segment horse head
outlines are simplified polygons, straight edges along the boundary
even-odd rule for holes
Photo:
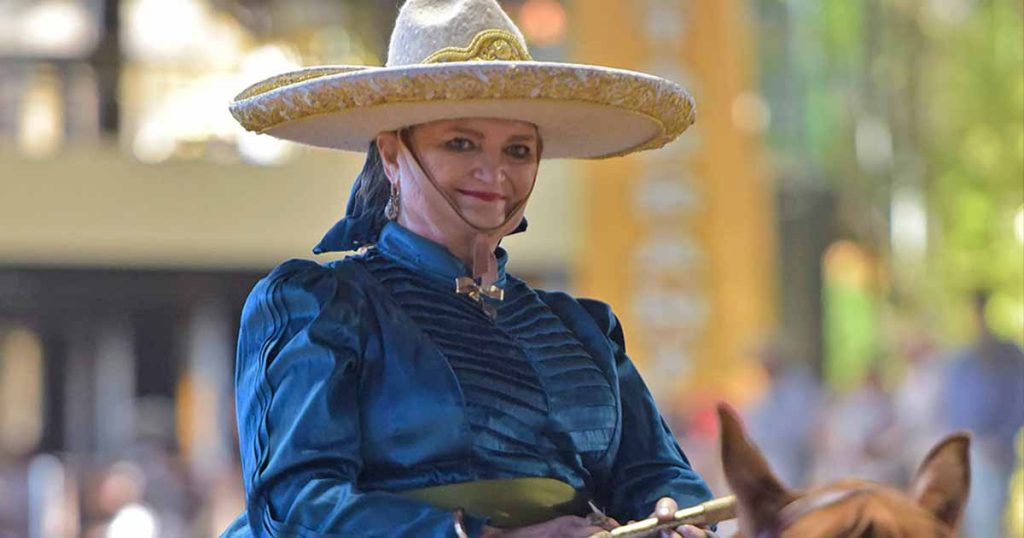
[[[721,454],[725,477],[737,498],[737,511],[741,536],[752,538],[823,538],[954,537],[958,521],[967,499],[970,477],[968,458],[969,437],[962,433],[952,435],[939,442],[923,460],[907,493],[876,483],[863,480],[847,479],[804,491],[791,490],[781,483],[770,468],[760,451],[748,437],[736,412],[722,403],[718,408],[721,431]]]

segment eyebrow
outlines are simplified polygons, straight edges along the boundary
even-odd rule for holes
[[[519,135],[514,135],[509,137],[509,141],[534,141],[538,138],[533,134],[527,134],[525,135],[521,134]]]
[[[457,132],[469,135],[479,138],[486,138],[482,132],[466,127],[453,126],[448,129],[451,131]],[[534,141],[537,137],[533,134],[517,134],[509,137],[507,141]]]

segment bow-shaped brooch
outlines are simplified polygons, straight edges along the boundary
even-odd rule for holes
[[[497,314],[497,308],[489,301],[502,301],[504,298],[504,290],[496,285],[492,284],[486,286],[482,284],[482,280],[478,277],[474,278],[463,276],[456,278],[455,286],[455,290],[457,294],[466,296],[480,305],[483,310],[492,320],[496,318]]]

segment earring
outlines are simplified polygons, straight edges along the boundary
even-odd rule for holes
[[[384,210],[385,217],[389,220],[394,221],[398,219],[400,206],[400,193],[398,184],[396,180],[391,186],[390,196]]]

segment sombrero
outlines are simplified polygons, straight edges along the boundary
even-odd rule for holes
[[[363,152],[378,133],[435,120],[478,117],[520,120],[536,124],[544,141],[545,158],[601,158],[658,148],[675,139],[695,121],[694,99],[680,85],[652,75],[601,66],[532,61],[522,34],[495,0],[409,0],[401,7],[390,42],[386,67],[322,66],[292,71],[263,80],[242,91],[230,104],[231,114],[248,130],[315,146]]]

